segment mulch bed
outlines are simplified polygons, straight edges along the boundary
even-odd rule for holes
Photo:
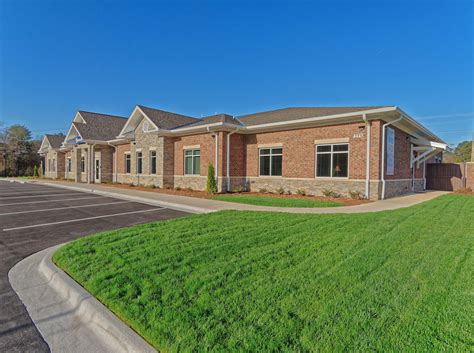
[[[267,193],[249,192],[245,192],[241,193],[233,193],[236,195],[243,195],[267,197],[301,199],[340,202],[346,206],[350,206],[368,203],[373,201],[365,200],[356,200],[344,197],[338,198],[333,198],[317,196],[305,196],[293,194],[292,195],[282,194],[284,195]],[[203,191],[184,189],[177,190],[173,189],[152,188],[141,186],[132,186],[125,184],[103,184],[105,185],[125,189],[133,189],[143,191],[160,193],[174,195],[201,198],[209,198],[213,195]],[[233,195],[228,193],[225,195]]]

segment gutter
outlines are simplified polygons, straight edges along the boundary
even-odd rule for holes
[[[400,116],[399,118],[390,122],[386,123],[382,126],[382,151],[381,155],[382,159],[381,171],[382,191],[381,199],[384,200],[385,198],[385,187],[386,183],[385,178],[385,145],[386,127],[404,119],[404,116]]]

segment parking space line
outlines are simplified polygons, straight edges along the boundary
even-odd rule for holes
[[[20,196],[4,197],[0,197],[0,201],[9,199],[28,198],[34,198],[48,196],[63,195],[67,195],[78,194],[78,192],[68,192],[64,193],[53,193],[40,195],[30,196]]]
[[[11,198],[28,197],[46,196],[49,195],[53,194],[57,194],[57,191],[51,191],[53,192],[45,191],[34,192],[28,191],[17,191],[17,192],[5,194],[0,193],[0,200],[7,197]],[[18,196],[14,197],[14,195]]]
[[[90,217],[83,218],[71,220],[62,221],[46,223],[26,226],[19,227],[7,228],[3,229],[3,231],[8,231],[25,229],[39,227],[69,223],[78,222],[88,220],[119,216],[133,214],[150,212],[157,211],[166,210],[166,208],[152,208],[154,209],[142,210],[138,211],[124,212],[115,214],[105,215]]]
[[[30,193],[34,194],[41,193],[47,193],[48,191],[53,192],[57,192],[58,190],[45,189],[41,190],[25,190],[21,189],[17,191],[14,192],[10,189],[8,193],[2,193],[0,189],[0,196],[6,196],[15,195],[19,193]]]
[[[90,197],[77,198],[59,199],[48,200],[36,201],[24,202],[16,203],[0,204],[0,207],[3,206],[19,205],[28,204],[44,203],[58,201],[63,201],[82,200],[86,199],[103,198],[107,198],[107,196],[94,196]]]
[[[133,201],[121,201],[117,202],[111,202],[105,203],[93,204],[74,206],[63,207],[44,209],[33,210],[12,212],[0,214],[0,217],[3,216],[20,214],[41,212],[58,210],[71,209],[81,208],[88,207],[95,207],[100,206],[111,205],[129,203],[133,203]]]

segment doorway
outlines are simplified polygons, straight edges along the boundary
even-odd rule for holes
[[[94,165],[94,182],[97,183],[101,183],[101,152],[95,152]]]

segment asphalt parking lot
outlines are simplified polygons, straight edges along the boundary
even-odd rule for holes
[[[1,180],[0,185],[0,266],[0,352],[48,352],[49,348],[32,322],[24,306],[10,286],[8,279],[8,272],[17,262],[30,255],[48,247],[102,231],[121,228],[132,225],[186,216],[186,212],[82,192],[35,184],[5,181]]]

